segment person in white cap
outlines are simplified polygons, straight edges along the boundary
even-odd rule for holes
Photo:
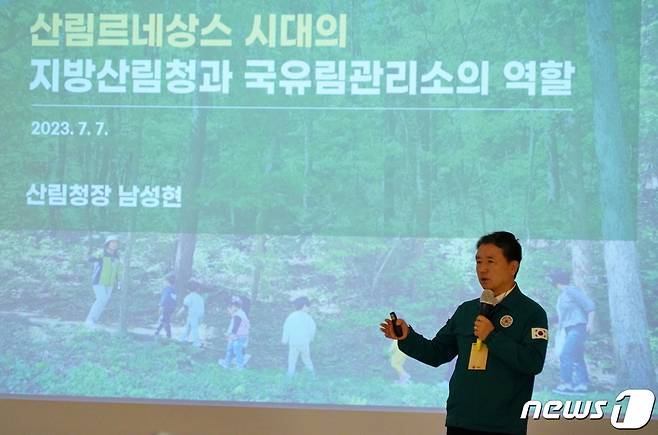
[[[88,313],[85,323],[90,326],[96,325],[108,302],[113,291],[119,288],[120,280],[121,264],[119,254],[119,241],[117,235],[108,235],[105,240],[103,249],[98,255],[90,257],[90,261],[93,265],[92,272],[92,286],[95,296],[95,300]]]

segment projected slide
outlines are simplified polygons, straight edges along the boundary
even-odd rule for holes
[[[655,32],[656,10],[633,0],[587,8],[586,2],[504,1],[469,2],[411,1],[99,1],[0,0],[0,182],[0,395],[10,397],[209,401],[217,403],[444,408],[452,364],[435,369],[407,358],[379,334],[378,324],[393,310],[427,337],[433,336],[461,303],[482,293],[475,275],[475,241],[496,229],[515,232],[525,250],[517,282],[523,291],[543,305],[550,319],[549,356],[534,386],[537,401],[576,395],[583,400],[612,400],[624,388],[653,388],[658,350],[658,170]],[[585,363],[580,362],[559,318],[579,307],[587,321],[577,344],[584,347]]]

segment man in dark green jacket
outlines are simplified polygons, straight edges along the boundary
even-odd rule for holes
[[[463,302],[431,341],[417,333],[402,319],[397,320],[403,332],[400,337],[395,337],[390,319],[379,326],[386,337],[397,340],[400,351],[422,362],[436,367],[457,357],[456,367],[450,381],[446,423],[448,435],[498,434],[526,434],[527,421],[520,417],[524,403],[531,399],[535,375],[542,371],[548,342],[547,317],[543,308],[521,292],[515,281],[522,256],[521,247],[513,233],[496,232],[482,237],[477,243],[476,268],[478,279],[482,287],[493,292],[496,304],[490,319],[480,314],[480,298]]]

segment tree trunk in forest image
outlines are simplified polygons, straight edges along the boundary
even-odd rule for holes
[[[67,148],[68,137],[64,135],[57,135],[57,157],[55,161],[55,177],[56,183],[64,184],[67,168],[68,153]],[[59,230],[61,230],[61,211],[59,207],[48,207],[49,221],[49,227],[53,235],[56,235]],[[58,96],[59,104],[64,103],[64,95],[60,93]],[[66,51],[62,48],[60,48],[59,53],[62,57],[66,57]],[[68,194],[63,192],[64,196]]]
[[[384,271],[387,267],[391,258],[396,250],[396,249],[400,243],[400,237],[393,238],[392,244],[383,257],[377,264],[377,268],[374,274],[371,282],[369,295],[372,300],[377,300],[380,304],[384,295],[379,286],[380,279]]]
[[[62,135],[57,137],[57,154],[55,176],[56,183],[64,183],[66,172],[68,155],[67,150],[67,140],[69,139]],[[61,212],[59,207],[49,207],[49,226],[54,236],[61,228]]]
[[[562,178],[559,163],[558,138],[555,129],[551,129],[548,135],[548,155],[549,159],[548,196],[549,204],[559,204],[561,200],[562,183],[561,178]]]
[[[611,0],[587,0],[588,44],[592,75],[595,140],[595,147],[600,170],[600,195],[602,206],[602,233],[604,241],[604,258],[608,287],[608,297],[617,369],[617,383],[624,387],[653,388],[655,384],[655,374],[648,341],[646,315],[638,268],[635,229],[633,189],[629,181],[634,179],[630,165],[632,148],[625,143],[622,122],[622,109],[616,69],[615,36],[613,27],[612,4]]]
[[[526,190],[524,210],[524,227],[525,237],[530,240],[531,236],[530,224],[532,217],[530,214],[532,209],[531,204],[532,199],[535,197],[535,162],[536,136],[534,127],[530,126],[528,133],[528,181],[526,186]]]
[[[417,168],[416,177],[417,199],[415,219],[415,231],[414,233],[416,237],[430,237],[430,225],[432,210],[432,178],[433,164],[432,160],[431,145],[432,116],[429,111],[419,111],[417,115],[419,134],[419,141],[416,155],[417,161]],[[429,107],[429,102],[427,98],[423,98],[420,104],[423,107]]]
[[[596,300],[600,298],[596,297],[601,294],[598,290],[597,276],[595,272],[595,268],[593,259],[595,254],[597,254],[601,251],[596,250],[598,242],[586,240],[574,240],[570,242],[571,252],[572,278],[574,284],[585,291],[589,296]]]
[[[598,241],[587,240],[588,226],[591,219],[588,215],[587,198],[583,181],[585,177],[583,163],[583,151],[581,146],[574,146],[569,150],[568,159],[571,166],[571,180],[567,183],[571,187],[568,192],[570,196],[572,231],[577,239],[570,242],[571,255],[572,279],[574,284],[583,290],[595,300],[602,300],[603,292],[601,291],[603,284],[598,278],[598,265],[595,259],[599,257],[602,250],[602,244]],[[572,144],[585,134],[582,130],[580,124],[576,124],[570,117],[567,128],[571,131]]]
[[[199,211],[198,190],[202,180],[203,160],[206,138],[207,116],[207,109],[198,107],[208,105],[208,96],[197,91],[193,97],[192,121],[190,142],[187,155],[188,159],[182,189],[182,193],[184,204],[181,214],[181,231],[178,237],[175,262],[176,288],[183,289],[192,275],[194,254],[196,246],[196,234],[198,225]]]
[[[175,288],[186,291],[187,283],[193,275],[193,261],[196,244],[196,233],[192,232],[184,232],[179,234],[176,244],[176,256],[174,264],[176,281]]]
[[[131,230],[128,234],[128,238],[124,243],[124,254],[122,259],[121,284],[119,292],[119,332],[123,334],[127,331],[128,322],[127,321],[128,294],[131,289],[130,286],[131,279],[130,268],[134,243],[134,228],[136,221],[136,210],[132,210],[131,226]]]
[[[304,117],[304,162],[302,204],[305,215],[308,211],[309,206],[308,202],[310,194],[310,182],[313,163],[313,160],[311,156],[311,146],[313,134],[313,119],[308,116]]]
[[[119,331],[124,334],[127,330],[127,324],[128,296],[131,291],[131,273],[130,275],[132,254],[134,242],[134,236],[137,220],[138,209],[135,208],[130,211],[130,226],[127,239],[124,243],[123,249],[121,279],[118,297],[119,303]],[[129,175],[127,184],[131,183],[135,180],[137,171],[136,167],[137,163],[132,161],[135,160],[131,157],[129,161],[128,173]],[[135,153],[140,152],[137,149]]]
[[[134,290],[131,286],[131,265],[133,248],[135,239],[134,235],[137,224],[139,208],[133,208],[129,211],[130,219],[128,238],[125,244],[122,275],[119,295],[119,332],[124,333],[127,331],[128,307],[129,294]],[[126,177],[122,184],[128,185],[132,185],[137,183],[141,153],[143,145],[144,118],[140,115],[135,138],[135,145],[130,151],[126,165]]]
[[[265,234],[259,234],[254,236],[253,247],[253,270],[251,287],[250,292],[250,297],[252,305],[258,302],[261,286],[262,278],[265,266],[265,262],[264,258],[266,247],[266,243],[267,239]]]
[[[193,274],[193,263],[196,244],[200,204],[197,196],[199,187],[201,183],[207,131],[207,123],[208,109],[202,107],[210,105],[211,100],[207,93],[200,93],[198,89],[192,94],[192,122],[189,146],[187,152],[187,160],[183,178],[181,195],[183,203],[180,220],[179,231],[176,247],[176,256],[174,262],[176,281],[175,286],[180,290],[185,290],[185,286]],[[196,0],[196,10],[198,14],[207,13],[209,6]],[[197,69],[196,84],[201,83],[201,73]],[[197,56],[203,57],[203,50],[197,50]]]
[[[395,233],[391,228],[395,218],[396,210],[395,196],[396,174],[396,170],[400,163],[397,158],[393,155],[392,146],[397,143],[397,120],[394,111],[387,111],[383,117],[384,123],[381,130],[383,135],[382,139],[382,143],[386,144],[383,179],[383,192],[382,205],[383,227],[380,232],[389,236]]]

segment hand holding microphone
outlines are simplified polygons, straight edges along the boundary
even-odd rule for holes
[[[480,350],[482,342],[485,341],[488,336],[494,329],[494,327],[490,319],[493,314],[496,301],[495,296],[492,290],[484,289],[480,298],[480,305],[479,314],[474,323],[474,334],[477,338],[476,349]]]

